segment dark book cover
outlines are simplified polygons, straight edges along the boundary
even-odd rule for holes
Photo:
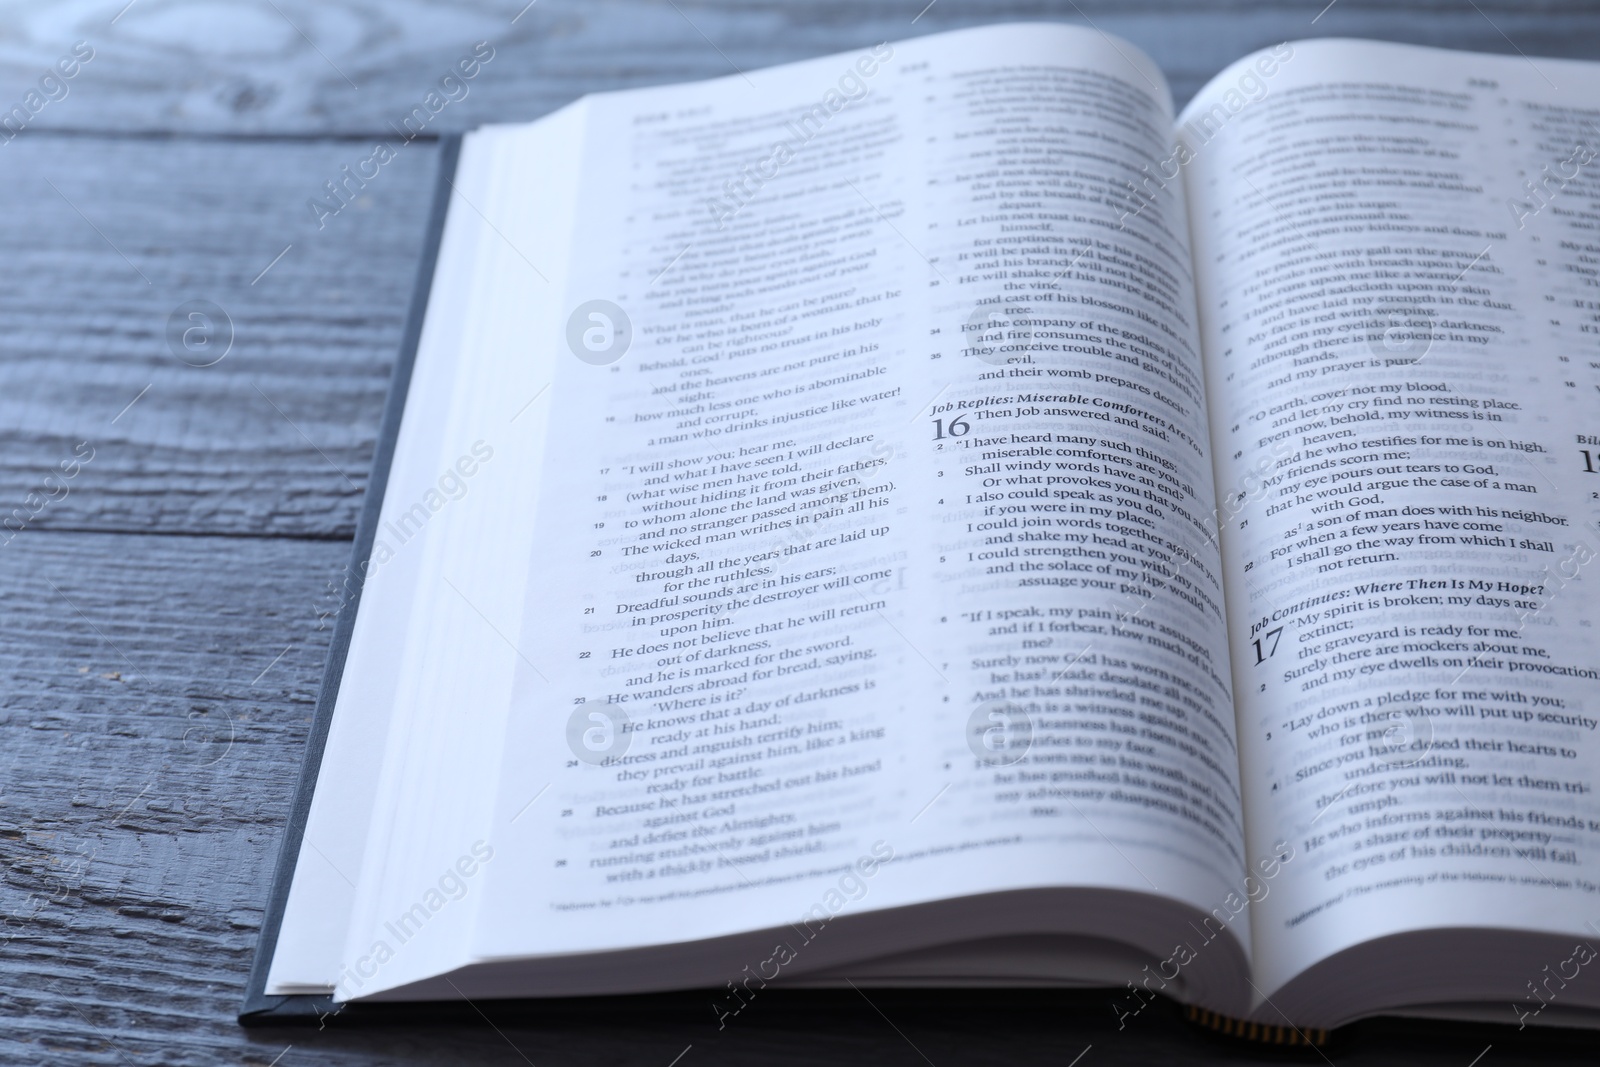
[[[306,751],[281,846],[239,1020],[247,1024],[289,1017],[324,1017],[342,1008],[328,995],[267,995],[266,985],[297,862],[358,612],[364,578],[373,547],[426,312],[461,147],[461,135],[446,135],[440,139],[435,186],[409,309],[376,442],[374,455],[343,588],[343,601],[335,623],[327,661],[306,746]]]

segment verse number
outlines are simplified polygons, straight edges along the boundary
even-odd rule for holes
[[[941,419],[934,419],[935,429],[935,440],[941,440],[946,437],[957,438],[965,436],[970,430],[970,425],[966,420],[964,415],[958,415],[947,423]]]
[[[1262,638],[1256,639],[1252,642],[1256,655],[1257,666],[1275,654],[1284,627],[1280,626],[1263,634]],[[1270,646],[1263,652],[1263,641],[1270,641]]]

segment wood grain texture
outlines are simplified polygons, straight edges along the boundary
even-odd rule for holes
[[[484,122],[533,119],[586,92],[706,78],[984,22],[1047,19],[1089,24],[1138,44],[1164,68],[1181,103],[1218,70],[1247,51],[1281,40],[1326,35],[1366,36],[1484,51],[1585,57],[1600,34],[1600,10],[1575,0],[1431,0],[1405,5],[1339,0],[1313,22],[1327,0],[1266,3],[1231,0],[1167,3],[1156,0],[940,0],[924,10],[927,0],[536,0],[471,0],[459,4],[406,0],[379,5],[360,0],[283,0],[228,6],[216,0],[145,0],[43,5],[27,0],[10,0],[0,8],[8,32],[0,44],[0,109],[7,108],[78,40],[88,42],[96,56],[71,83],[69,96],[40,110],[31,127],[46,129],[385,135],[477,41],[491,41],[496,51],[463,100],[444,109],[431,123],[436,129],[463,130]]]
[[[306,202],[369,150],[477,40],[493,41],[496,56],[428,133],[536,117],[586,92],[708,77],[981,22],[1038,18],[1088,23],[1132,40],[1164,66],[1180,104],[1225,63],[1264,43],[1319,34],[1369,36],[1487,51],[1596,58],[1600,13],[1591,3],[1430,0],[1419,4],[1213,0],[1195,3],[927,0],[609,0],[325,2],[306,0],[113,0],[47,4],[0,1],[0,120],[79,39],[96,54],[14,140],[0,131],[0,170],[11,207],[0,233],[0,1063],[344,1065],[479,1063],[731,1064],[1238,1063],[1273,1059],[1190,1031],[1169,1006],[1153,1007],[1120,1031],[1103,995],[836,994],[764,998],[724,1031],[692,1000],[528,1010],[480,1003],[430,1025],[245,1032],[234,1021],[327,650],[327,614],[348,552],[426,214],[435,148],[415,141],[346,209],[319,228]],[[1330,1062],[1466,1065],[1493,1043],[1482,1064],[1593,1061],[1580,1041],[1526,1048],[1504,1030],[1366,1028],[1329,1052]],[[180,361],[166,339],[173,309],[196,298],[215,302],[233,322],[234,347],[218,365],[201,368]],[[67,480],[58,471],[87,444],[94,456]]]
[[[171,1046],[176,1037],[206,1029],[215,1059],[219,1037],[243,1048],[227,1016],[250,956],[330,632],[320,618],[349,551],[347,544],[285,539],[171,537],[28,531],[0,550],[0,675],[7,679],[0,703],[0,922],[0,999],[7,1022],[0,1029],[0,1062],[45,1062],[59,1055],[117,1063],[113,1048],[143,1050],[136,1062],[199,1062],[201,1051]]]
[[[408,298],[434,173],[435,144],[410,143],[338,215],[317,221],[307,202],[370,148],[360,142],[256,142],[36,136],[0,146],[0,174],[17,210],[0,234],[0,541],[18,527],[351,537]],[[231,319],[232,348],[216,365],[200,367],[211,355],[183,348],[189,363],[175,355],[167,330],[175,309],[194,299],[210,300]],[[76,454],[93,456],[72,479],[58,468]],[[227,337],[219,320],[211,351]]]

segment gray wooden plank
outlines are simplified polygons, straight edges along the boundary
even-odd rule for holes
[[[319,619],[349,550],[346,544],[275,539],[185,538],[24,532],[0,552],[0,806],[0,994],[8,1021],[0,1030],[0,1062],[43,1062],[58,1056],[115,1063],[117,1047],[169,1045],[201,1018],[212,1035],[244,1047],[218,1020],[245,973],[331,629]],[[159,1059],[196,1063],[194,1048]]]
[[[296,142],[56,136],[25,137],[0,149],[0,177],[17,205],[0,232],[0,502],[0,544],[18,528],[157,530],[323,537],[350,537],[407,304],[434,175],[436,145],[418,141],[404,148],[345,209],[319,223],[308,202],[371,146],[359,141]],[[204,366],[226,335],[220,324],[208,350],[173,349],[168,332],[176,310],[194,300],[209,300],[231,319],[232,348],[216,365]]]
[[[496,53],[458,100],[430,119],[429,130],[462,130],[485,122],[531,120],[586,92],[704,78],[987,21],[1049,19],[1089,24],[1146,49],[1167,72],[1180,103],[1217,71],[1247,51],[1276,41],[1314,36],[1365,36],[1483,51],[1595,58],[1600,12],[1580,0],[1391,3],[1350,0],[1277,3],[1219,0],[1174,4],[1148,0],[997,0],[979,4],[917,0],[825,0],[804,4],[770,0],[523,0],[400,0],[379,6],[356,0],[289,0],[225,9],[141,0],[112,21],[127,0],[45,6],[15,0],[0,7],[0,21],[12,31],[0,43],[0,108],[10,108],[77,40],[87,41],[95,56],[69,84],[67,97],[42,107],[30,126],[48,129],[387,135],[477,41],[491,41]]]

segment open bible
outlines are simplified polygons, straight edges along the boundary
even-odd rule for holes
[[[1099,985],[1124,1026],[1158,995],[1266,1026],[1326,1027],[1380,1012],[1544,1025],[1600,1019],[1600,782],[1600,604],[1591,592],[1600,503],[1600,66],[1340,40],[1285,43],[1239,60],[1176,115],[1160,70],[1130,44],[1074,27],[1029,24],[965,30],[697,84],[590,96],[534,124],[483,127],[448,153],[439,233],[359,542],[294,830],[286,845],[248,1010],[311,994],[327,1003],[706,990],[708,1020],[726,1026],[770,987],[812,985]]]

